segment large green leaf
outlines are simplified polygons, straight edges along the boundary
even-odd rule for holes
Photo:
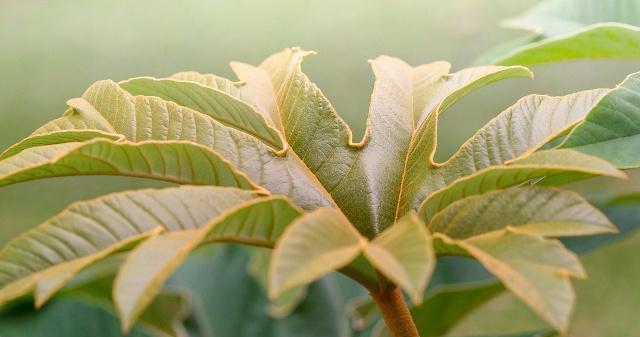
[[[567,137],[561,147],[570,148],[608,160],[618,168],[632,168],[640,166],[640,153],[638,149],[640,145],[640,72],[631,75],[615,89],[608,93],[591,111],[582,123],[577,126]]]
[[[231,241],[272,247],[287,225],[303,213],[280,196],[270,198],[262,198],[240,204],[223,212],[198,229],[173,232],[148,239],[133,249],[127,256],[119,272],[114,285],[114,300],[125,329],[129,329],[159,291],[164,282],[187,257],[190,252],[203,243],[210,241]]]
[[[132,79],[119,83],[120,87],[134,95],[156,96],[168,101],[172,101],[177,104],[206,114],[226,125],[243,131],[263,141],[277,150],[282,150],[284,146],[278,132],[269,126],[264,117],[254,110],[252,106],[237,99],[223,91],[192,82],[169,79],[157,79],[146,77]]]
[[[4,302],[22,295],[35,288],[36,301],[41,304],[63,285],[76,273],[92,263],[118,250],[128,247],[142,238],[155,233],[159,230],[170,231],[178,231],[194,229],[204,226],[212,219],[230,208],[255,198],[256,193],[231,188],[211,187],[182,187],[159,190],[145,190],[108,195],[94,200],[73,204],[61,213],[10,242],[0,253],[0,301]]]
[[[79,175],[116,175],[149,178],[183,184],[213,185],[235,187],[246,189],[258,189],[259,187],[252,182],[242,173],[235,170],[230,163],[208,148],[197,144],[181,141],[173,141],[167,142],[151,141],[136,143],[109,140],[98,138],[84,142],[70,142],[26,148],[19,153],[0,161],[0,186],[36,179],[49,177]]]
[[[453,203],[441,212],[435,215],[428,225],[431,231],[443,233],[452,238],[463,239],[489,232],[503,229],[509,226],[514,226],[547,236],[571,236],[590,235],[615,232],[616,229],[602,212],[590,204],[577,193],[554,188],[530,186],[532,187],[518,187],[499,191],[495,191],[480,195],[463,199]],[[420,214],[424,216],[426,211],[423,207]]]
[[[640,29],[631,25],[640,25],[640,12],[634,0],[545,0],[520,16],[506,21],[505,26],[531,31],[533,36],[490,52],[481,58],[481,62],[507,65],[514,64],[529,65],[573,59],[590,58],[639,58],[638,46],[640,46]]]
[[[492,60],[484,61],[488,63],[506,65],[530,65],[578,59],[617,58],[636,59],[640,58],[640,28],[633,26],[621,24],[608,23],[589,26],[569,34],[563,34],[536,42],[514,50],[503,56]]]

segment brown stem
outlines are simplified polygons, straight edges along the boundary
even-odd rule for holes
[[[380,311],[388,329],[393,337],[420,337],[409,310],[405,302],[400,289],[396,286],[390,284],[379,291],[370,293],[376,303]]]

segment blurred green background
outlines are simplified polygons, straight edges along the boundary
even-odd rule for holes
[[[533,0],[437,0],[423,1],[323,0],[235,1],[93,0],[0,0],[0,147],[4,148],[24,137],[40,125],[62,113],[67,99],[78,96],[96,79],[120,80],[143,75],[162,77],[183,70],[194,70],[232,77],[227,62],[234,60],[255,63],[287,46],[299,46],[319,52],[304,65],[305,70],[331,100],[359,138],[362,134],[373,79],[367,60],[382,54],[397,56],[415,65],[446,58],[456,70],[470,65],[479,54],[498,44],[524,33],[500,28],[500,20],[519,14],[537,1]],[[581,61],[535,67],[536,80],[513,80],[493,85],[471,95],[448,111],[442,120],[438,159],[443,160],[480,126],[523,95],[531,93],[562,94],[589,88],[614,86],[629,73],[640,70],[640,61]],[[575,320],[575,336],[640,336],[640,323],[636,317],[640,309],[640,262],[634,259],[640,243],[640,235],[636,234],[584,258],[592,279],[577,283],[580,299]],[[0,245],[60,210],[70,202],[132,187],[158,185],[147,181],[102,177],[98,178],[63,178],[25,183],[0,189]],[[602,187],[615,185],[606,179],[579,188],[602,198]],[[640,192],[640,184],[616,184],[628,192]],[[495,326],[508,322],[510,313],[501,313]],[[502,297],[496,302],[512,300]]]

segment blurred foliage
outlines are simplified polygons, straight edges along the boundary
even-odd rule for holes
[[[397,56],[415,64],[447,58],[457,70],[471,63],[481,53],[502,42],[521,36],[520,32],[498,28],[498,21],[519,14],[537,1],[531,0],[372,1],[302,0],[251,1],[196,0],[180,1],[156,0],[124,1],[74,0],[2,0],[0,4],[0,112],[0,147],[5,148],[47,121],[61,114],[67,99],[78,96],[95,80],[108,78],[119,80],[142,75],[162,77],[183,70],[194,70],[231,76],[227,63],[234,60],[256,63],[264,57],[287,46],[299,46],[318,51],[319,55],[304,64],[306,72],[323,90],[354,130],[357,138],[362,135],[373,78],[366,60],[381,54]],[[590,88],[612,86],[640,67],[640,61],[581,61],[535,67],[536,80],[521,80],[492,86],[470,95],[446,113],[441,122],[443,130],[437,160],[444,160],[475,130],[522,95],[530,93],[562,94]],[[633,290],[640,278],[640,266],[633,256],[640,242],[640,236],[636,234],[620,242],[588,255],[585,263],[592,279],[578,283],[579,300],[574,326],[575,336],[637,336],[640,332],[636,316],[640,306],[640,298]],[[0,244],[40,222],[74,200],[90,198],[127,187],[160,186],[148,181],[103,177],[97,178],[63,178],[5,187],[0,193]],[[595,198],[604,198],[601,191],[604,185],[638,193],[638,184],[614,183],[607,179],[600,179],[587,184],[576,185],[576,189]],[[518,311],[509,310],[489,321],[494,328],[496,319],[506,324],[514,322]],[[500,297],[489,307],[498,311],[511,299]],[[79,306],[63,316],[76,315],[86,309]],[[603,289],[613,292],[611,297],[603,297]],[[476,321],[478,317],[471,315],[467,321]]]

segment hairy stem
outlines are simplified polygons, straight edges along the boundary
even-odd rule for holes
[[[371,295],[380,311],[387,327],[393,337],[420,337],[411,315],[400,290],[397,286],[389,284],[388,286],[384,287],[379,291],[371,292]]]

